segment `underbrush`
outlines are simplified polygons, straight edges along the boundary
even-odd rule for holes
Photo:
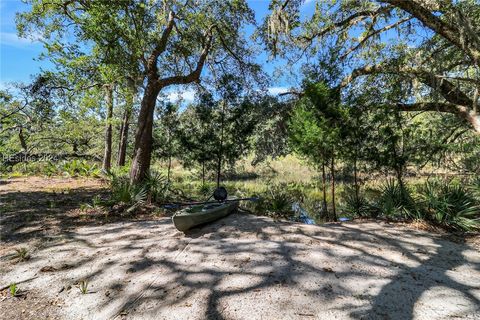
[[[122,168],[118,170],[113,170],[106,175],[109,184],[110,194],[110,199],[105,203],[119,211],[124,211],[128,213],[132,213],[145,204],[152,204],[166,201],[170,199],[171,195],[171,187],[164,175],[155,171],[151,171],[143,182],[139,184],[131,184],[127,171]]]
[[[477,187],[475,184],[464,186],[458,182],[444,183],[434,180],[426,183],[419,189],[419,199],[418,203],[420,207],[422,218],[450,229],[462,231],[471,231],[480,229],[480,203],[479,199],[476,195]]]
[[[349,183],[336,183],[337,216],[353,218],[361,217],[408,221],[418,220],[453,231],[480,231],[480,178],[467,180],[449,180],[443,179],[411,180],[407,183],[399,184],[397,180],[389,179],[383,181],[373,180],[364,184],[357,190]],[[217,185],[211,180],[203,183],[196,172],[188,171],[172,172],[170,181],[167,182],[165,170],[152,170],[145,181],[140,184],[131,184],[128,176],[129,166],[116,168],[107,174],[102,174],[97,164],[81,160],[17,164],[8,175],[43,175],[48,176],[61,175],[67,177],[104,177],[108,183],[110,191],[107,199],[94,198],[91,203],[82,205],[84,210],[91,210],[98,208],[106,212],[136,213],[140,208],[153,207],[161,208],[163,204],[171,202],[205,201],[210,198]],[[308,181],[287,181],[269,176],[253,176],[247,179],[240,179],[234,174],[232,180],[223,181],[222,185],[226,187],[230,197],[245,198],[251,197],[258,198],[258,201],[243,201],[240,206],[254,214],[293,220],[300,220],[296,208],[300,206],[317,224],[330,220],[332,210],[330,185],[327,186],[326,201],[328,207],[324,206],[323,188],[318,178],[310,176]]]
[[[376,182],[362,186],[358,192],[350,185],[338,183],[336,187],[337,207],[337,215],[352,218],[360,217],[383,218],[400,221],[419,220],[453,231],[471,231],[480,230],[480,178],[465,185],[457,181],[429,180],[423,183],[399,184],[396,180],[390,179],[380,183]],[[258,198],[258,201],[243,201],[240,207],[258,215],[265,215],[275,218],[285,218],[291,220],[299,220],[298,213],[294,207],[301,206],[318,224],[327,221],[331,218],[331,193],[327,187],[327,209],[323,204],[323,189],[320,182],[273,182],[269,180],[256,179],[244,181],[225,181],[221,184],[227,188],[230,197],[244,198],[251,197]],[[172,182],[168,184],[163,174],[153,172],[141,186],[130,185],[127,174],[111,177],[112,203],[120,203],[135,209],[143,203],[157,203],[180,200],[185,201],[193,200],[200,201],[209,199],[217,185],[211,181],[205,183],[191,176],[183,175],[181,179],[174,178]]]
[[[33,176],[45,176],[50,177],[54,176],[75,177],[92,177],[96,178],[101,176],[101,170],[98,164],[99,163],[75,159],[70,161],[63,161],[55,162],[51,161],[33,162],[26,162],[17,164],[11,167],[7,170],[5,170],[4,174],[10,177]]]
[[[369,188],[357,198],[352,192],[344,197],[345,203],[344,208],[355,216],[376,218],[381,217],[392,219],[415,220],[422,220],[451,231],[475,231],[480,230],[480,197],[478,196],[479,182],[475,180],[469,184],[462,183],[458,181],[429,180],[421,184],[412,186],[400,184],[393,180],[388,180],[379,188]]]

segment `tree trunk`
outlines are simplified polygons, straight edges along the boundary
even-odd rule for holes
[[[22,151],[27,151],[27,146],[25,137],[23,133],[23,129],[21,126],[18,131],[18,138],[19,138],[22,149]]]
[[[103,161],[102,169],[108,172],[111,168],[112,146],[112,126],[113,104],[113,85],[109,84],[104,86],[105,92],[105,101],[107,112],[106,118],[105,139],[105,145]]]
[[[128,84],[129,86],[129,90],[126,99],[126,104],[124,114],[123,114],[121,127],[118,152],[117,163],[118,166],[124,166],[126,161],[126,152],[128,144],[129,125],[131,115],[133,108],[136,90],[135,84],[133,80],[129,80]]]
[[[331,187],[332,205],[332,209],[333,219],[336,223],[337,219],[336,211],[335,194],[335,180],[334,161],[334,155],[332,155],[331,160]]]
[[[222,112],[221,122],[221,126],[220,141],[218,154],[217,173],[217,188],[219,188],[220,184],[221,169],[223,153],[223,140],[224,130],[225,110],[226,102],[224,99],[223,103]]]
[[[355,193],[355,197],[356,205],[358,205],[359,201],[359,189],[358,182],[357,165],[357,158],[355,154],[354,159],[354,164],[353,162],[354,171],[354,181]]]
[[[325,163],[323,160],[322,165],[322,181],[323,199],[323,209],[326,214],[327,212],[327,202],[326,195],[327,197],[326,184],[326,176]]]
[[[206,162],[202,161],[202,186],[205,186],[205,163]]]
[[[150,167],[152,148],[153,137],[152,136],[154,111],[157,97],[160,91],[161,87],[149,80],[141,103],[141,107],[138,119],[137,131],[135,138],[134,153],[131,170],[130,171],[130,181],[133,183],[138,183],[145,179],[148,173]]]
[[[402,190],[403,190],[404,186],[403,179],[403,171],[402,169],[398,164],[395,168],[395,172],[397,180],[398,183]]]
[[[173,156],[169,155],[168,160],[167,176],[167,183],[170,183],[170,175],[171,171],[172,157]]]
[[[120,134],[119,146],[118,150],[117,165],[120,166],[124,166],[126,161],[126,153],[128,142],[129,122],[131,114],[131,110],[130,109],[126,109],[123,114],[121,127]]]
[[[172,159],[172,151],[171,134],[171,130],[172,130],[170,121],[168,121],[167,124],[167,133],[168,151],[168,159],[167,178],[167,183],[171,182],[170,181],[170,175]]]
[[[480,114],[478,115],[472,115],[472,118],[471,123],[474,128],[476,132],[476,133],[480,134]]]

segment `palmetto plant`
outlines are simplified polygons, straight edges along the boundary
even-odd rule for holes
[[[443,225],[451,229],[468,231],[471,230],[480,229],[480,202],[474,198],[476,196],[468,191],[472,188],[467,188],[458,183],[447,183],[436,181],[427,181],[420,190],[421,202],[426,219],[432,220],[436,223]]]
[[[469,190],[476,201],[478,201],[480,204],[480,177],[477,177],[471,184],[469,188]]]
[[[397,182],[391,178],[381,188],[380,196],[375,205],[382,214],[386,216],[393,216],[407,218],[417,218],[419,214],[416,205],[415,199],[413,198],[411,190],[406,186]]]
[[[371,205],[367,199],[363,194],[359,194],[357,198],[354,189],[346,189],[343,196],[344,206],[347,213],[356,216],[374,216],[376,211]]]
[[[84,160],[79,160],[75,159],[68,162],[64,162],[60,165],[60,169],[64,176],[71,176],[69,177],[82,176],[88,177],[93,176],[99,176],[100,171],[95,163],[91,164]]]
[[[254,204],[254,210],[258,212],[264,211],[269,213],[269,215],[280,216],[293,213],[292,206],[294,200],[293,196],[289,192],[287,184],[277,184],[268,187],[268,188],[259,198],[262,199]]]
[[[57,174],[58,170],[57,166],[52,162],[48,162],[44,168],[43,169],[43,174],[50,177],[51,176]]]
[[[153,201],[153,202],[165,199],[169,188],[169,185],[165,176],[158,172],[154,171],[150,171],[143,183],[144,189],[146,190],[149,201]]]
[[[142,204],[146,201],[147,197],[147,189],[145,186],[132,184],[129,179],[127,175],[119,175],[113,171],[107,174],[109,181],[111,193],[111,202],[114,204],[126,205],[128,207],[126,210],[127,212],[131,212],[135,210]]]

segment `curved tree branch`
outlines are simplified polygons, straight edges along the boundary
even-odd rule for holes
[[[193,71],[186,75],[173,76],[164,78],[157,81],[157,85],[161,88],[163,88],[173,84],[186,84],[194,82],[199,80],[202,71],[207,57],[211,47],[213,36],[212,31],[215,26],[212,26],[207,33],[207,39],[199,58],[196,67]]]
[[[402,74],[416,78],[433,89],[438,90],[441,95],[449,102],[467,107],[471,107],[473,105],[473,101],[462,91],[459,88],[449,81],[443,76],[434,74],[425,70],[407,67],[390,67],[396,64],[390,63],[392,64],[370,65],[355,69],[354,71],[341,82],[340,87],[344,87],[357,78],[361,76],[375,74]]]
[[[397,7],[407,12],[422,22],[426,26],[446,39],[468,55],[474,62],[476,64],[480,66],[480,41],[475,33],[471,29],[469,21],[464,16],[462,19],[461,25],[456,25],[453,23],[453,19],[443,20],[438,16],[434,15],[431,10],[426,8],[416,1],[394,0],[381,0],[378,2],[388,3]],[[458,10],[455,11],[459,14]]]

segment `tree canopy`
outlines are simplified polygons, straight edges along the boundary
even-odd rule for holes
[[[465,122],[476,132],[480,132],[480,117],[478,109],[480,41],[478,35],[480,31],[480,4],[476,1],[408,1],[396,0],[374,1],[368,0],[356,1],[318,1],[313,16],[300,20],[299,10],[303,0],[271,1],[272,12],[265,21],[262,34],[273,54],[287,56],[291,58],[300,55],[315,55],[328,56],[327,60],[341,64],[344,76],[336,85],[345,89],[357,91],[370,86],[382,86],[386,93],[377,100],[374,104],[384,104],[386,108],[408,111],[430,111],[454,114]],[[393,99],[387,95],[392,87],[402,93]]]

